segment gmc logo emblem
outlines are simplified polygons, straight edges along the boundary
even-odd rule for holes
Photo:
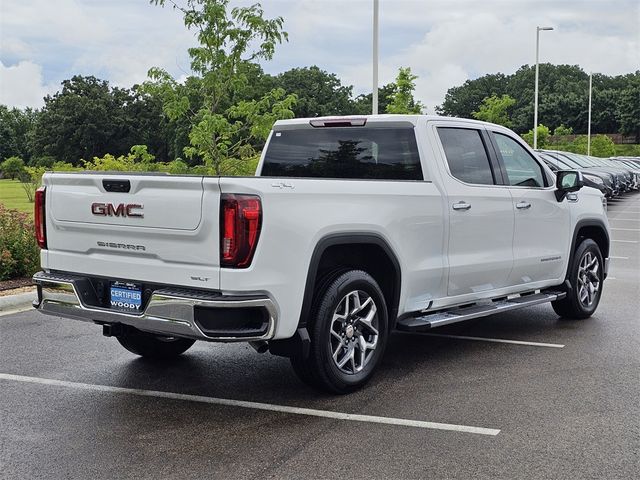
[[[93,215],[104,216],[129,217],[134,217],[143,218],[145,214],[134,212],[134,210],[142,210],[144,205],[136,204],[119,204],[115,206],[110,203],[93,203],[91,206],[91,211]]]

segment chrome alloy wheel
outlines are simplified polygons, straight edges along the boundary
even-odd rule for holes
[[[367,364],[373,355],[378,343],[378,320],[377,307],[372,297],[362,290],[354,290],[343,297],[334,311],[330,326],[330,345],[332,357],[335,364],[342,373],[355,374],[361,371]]]
[[[577,278],[578,288],[578,294],[579,300],[583,307],[591,307],[597,298],[600,288],[600,279],[599,266],[600,268],[598,257],[591,252],[587,251],[580,261]]]

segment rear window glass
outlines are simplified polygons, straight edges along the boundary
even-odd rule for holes
[[[330,127],[275,131],[268,145],[262,170],[260,176],[285,177],[305,177],[355,179],[422,180],[423,176],[413,127],[368,128],[364,127]]]
[[[490,185],[494,184],[494,178],[487,153],[479,131],[474,129],[439,127],[438,131],[445,153],[451,174],[456,178],[464,182],[472,184]]]

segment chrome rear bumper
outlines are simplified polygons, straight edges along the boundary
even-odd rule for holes
[[[34,307],[45,314],[101,324],[122,324],[131,326],[143,331],[169,336],[174,336],[209,341],[251,341],[268,340],[273,337],[277,318],[277,312],[274,302],[268,297],[263,295],[241,296],[226,296],[213,292],[206,292],[183,289],[162,288],[154,291],[141,313],[131,313],[94,306],[82,301],[81,291],[86,294],[80,286],[87,278],[74,275],[39,272],[32,278],[38,289],[38,299],[34,303]],[[264,313],[265,327],[257,334],[247,334],[240,329],[236,331],[231,329],[221,335],[206,334],[196,320],[196,308],[214,316],[219,312],[229,312],[229,309],[243,309],[254,312],[258,309]]]

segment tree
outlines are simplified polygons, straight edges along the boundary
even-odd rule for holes
[[[169,143],[169,127],[162,117],[162,106],[160,100],[149,95],[136,86],[131,89],[111,88],[108,82],[92,76],[75,76],[62,82],[62,89],[53,95],[45,97],[45,105],[36,120],[31,147],[35,157],[49,156],[59,160],[79,165],[82,159],[88,159],[110,153],[117,155],[126,154],[133,144],[148,144],[150,149],[164,161],[168,155]]]
[[[29,162],[31,152],[29,148],[30,140],[34,124],[37,118],[38,112],[28,108],[24,110],[13,108],[9,109],[6,105],[0,105],[0,162],[4,159],[14,156],[19,157]]]
[[[24,174],[25,170],[25,166],[24,162],[21,158],[13,156],[6,159],[0,164],[0,170],[5,178],[18,179],[22,178]]]
[[[372,93],[360,94],[352,101],[352,113],[358,115],[368,115],[372,113]],[[378,103],[379,111],[386,112],[395,91],[395,83],[390,83],[378,88]]]
[[[618,116],[618,106],[621,100],[620,97],[621,91],[610,89],[602,90],[594,87],[592,94],[592,107],[591,130],[595,133],[612,133],[617,132],[620,128],[620,124]],[[588,103],[588,97],[584,100]],[[587,111],[587,122],[588,120],[588,109]]]
[[[337,76],[315,66],[300,68],[294,68],[278,75],[274,80],[276,85],[286,91],[297,95],[296,105],[292,108],[296,117],[312,117],[334,115],[344,115],[353,113],[353,104],[351,99],[352,91],[352,86],[343,86]]]
[[[146,145],[151,153],[155,156],[157,161],[165,162],[171,160],[176,156],[172,146],[176,140],[178,125],[168,121],[162,112],[162,99],[148,94],[144,90],[140,85],[134,85],[130,90],[116,90],[114,94],[117,103],[122,110],[122,119],[123,123],[120,127],[121,135],[120,142],[114,142],[112,151],[117,153],[129,151],[133,145]]]
[[[637,71],[627,87],[620,92],[620,100],[617,113],[620,124],[620,133],[627,135],[635,135],[636,143],[640,143],[640,71]]]
[[[537,128],[537,148],[545,148],[547,145],[548,138],[550,134],[550,129],[541,123]],[[534,133],[532,128],[528,133],[522,135],[522,138],[533,148],[533,139]]]
[[[189,128],[189,146],[183,150],[189,159],[200,159],[218,175],[233,169],[240,163],[255,159],[256,153],[255,142],[264,141],[268,132],[264,125],[279,118],[290,118],[294,115],[291,109],[296,99],[295,95],[288,95],[280,88],[271,89],[259,99],[240,100],[240,92],[246,92],[249,79],[248,64],[272,58],[276,45],[287,40],[282,17],[265,19],[262,7],[258,4],[233,8],[229,11],[229,0],[186,0],[182,3],[169,0],[173,7],[182,13],[185,26],[190,30],[194,30],[198,45],[188,50],[194,79],[190,81],[196,89],[200,104],[194,104],[189,96],[185,94],[183,86],[162,69],[152,68],[149,72],[149,79],[144,90],[163,99],[163,113],[172,121],[186,120]],[[150,0],[152,4],[163,6],[168,2],[163,0]]]
[[[412,74],[409,67],[405,68],[401,67],[396,78],[394,91],[386,108],[386,113],[397,114],[420,114],[425,107],[419,102],[414,99],[413,94],[415,87],[415,81],[418,77]]]
[[[443,104],[435,109],[438,114],[442,115],[466,118],[472,118],[472,112],[478,110],[484,99],[493,96],[500,96],[506,93],[508,81],[508,77],[500,72],[496,74],[489,74],[479,78],[465,81],[463,85],[450,88],[447,92]],[[511,95],[514,99],[518,97]]]
[[[437,113],[468,118],[478,111],[484,98],[507,94],[517,102],[510,109],[511,128],[520,133],[530,130],[533,120],[535,66],[524,65],[511,75],[491,74],[472,80],[467,80],[463,85],[450,88],[442,105],[436,108]],[[562,65],[540,64],[539,96],[539,118],[553,130],[563,124],[575,132],[582,133],[587,131],[588,114],[588,90],[589,76],[578,65]],[[602,74],[593,74],[592,131],[605,133],[622,132],[622,111],[626,111],[640,96],[633,88],[637,84],[640,72],[610,77]],[[625,118],[632,123],[639,118],[632,109]],[[623,99],[623,91],[628,92]],[[631,128],[624,131],[636,131]]]
[[[92,76],[75,76],[62,82],[62,90],[51,96],[45,97],[45,105],[36,123],[33,147],[34,151],[40,154],[49,155],[68,162],[78,163],[81,158],[90,158],[112,148],[109,140],[115,137],[121,117],[117,112],[107,82]]]
[[[509,118],[509,114],[508,110],[517,102],[513,98],[508,95],[503,95],[500,97],[494,95],[484,99],[478,111],[475,111],[471,114],[477,119],[509,127],[511,126],[511,122]]]

